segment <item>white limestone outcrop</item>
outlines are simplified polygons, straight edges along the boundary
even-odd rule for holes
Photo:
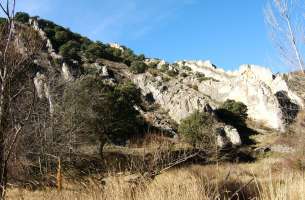
[[[142,90],[144,94],[151,93],[159,105],[167,111],[170,116],[179,123],[180,120],[188,116],[196,110],[202,110],[206,102],[209,103],[214,109],[227,99],[230,99],[242,102],[248,107],[248,116],[252,119],[264,123],[266,126],[283,131],[285,128],[285,117],[276,94],[279,92],[285,92],[290,101],[302,107],[304,101],[288,88],[287,84],[282,75],[274,75],[270,69],[255,65],[242,65],[238,71],[226,71],[215,66],[209,61],[180,61],[175,64],[169,66],[181,72],[187,72],[187,76],[183,78],[179,77],[175,77],[165,83],[160,76],[155,78],[148,73],[134,76],[133,80]],[[196,72],[207,78],[203,80],[199,80],[196,76]],[[145,62],[155,62],[155,60],[148,60]],[[198,90],[191,87],[189,85],[195,86]],[[184,70],[186,66],[189,70]]]
[[[66,81],[70,81],[74,80],[74,78],[70,71],[69,66],[64,62],[62,65],[62,75],[64,80]]]
[[[54,112],[54,106],[52,97],[50,93],[50,89],[48,84],[47,83],[47,77],[45,75],[38,72],[34,78],[34,83],[38,97],[41,99],[46,98],[48,100],[49,104],[49,109],[51,116]]]
[[[181,119],[186,118],[196,110],[202,110],[208,102],[212,107],[216,105],[211,102],[208,97],[201,93],[185,85],[180,83],[178,79],[173,79],[167,82],[163,80],[160,76],[154,78],[151,74],[148,73],[144,74],[140,74],[133,77],[133,82],[140,87],[143,95],[153,94],[152,95],[156,103],[160,105],[166,113],[168,113],[170,117],[179,123]]]

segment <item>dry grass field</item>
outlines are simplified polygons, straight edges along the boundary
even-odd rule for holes
[[[305,173],[299,170],[284,167],[282,159],[274,158],[270,157],[254,163],[240,164],[205,165],[195,165],[169,170],[157,176],[152,180],[141,178],[131,181],[126,181],[128,176],[124,174],[110,176],[104,184],[92,178],[74,183],[64,180],[63,185],[64,189],[60,192],[55,189],[48,189],[35,191],[31,191],[23,189],[11,188],[8,192],[8,199],[15,200],[78,200],[157,200],[194,200],[217,199],[249,199],[272,200],[301,200],[305,199]]]

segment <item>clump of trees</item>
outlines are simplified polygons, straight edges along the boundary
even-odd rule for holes
[[[88,75],[82,77],[74,82],[70,83],[66,88],[64,93],[62,109],[63,113],[64,127],[66,131],[78,136],[78,138],[87,138],[85,139],[100,140],[100,153],[102,154],[103,147],[107,141],[110,141],[117,144],[122,144],[129,137],[133,134],[136,134],[141,126],[141,119],[138,112],[133,107],[141,102],[139,91],[132,83],[122,83],[115,86],[105,85],[103,81],[95,76]]]
[[[29,14],[24,12],[17,12],[15,15],[14,19],[19,22],[24,23],[28,23],[30,18]]]
[[[81,46],[77,41],[71,40],[62,45],[59,49],[60,54],[62,55],[64,60],[67,62],[69,62],[72,58],[72,60],[81,61],[80,53],[81,47]]]

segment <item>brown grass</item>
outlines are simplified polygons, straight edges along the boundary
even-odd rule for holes
[[[136,181],[127,182],[126,175],[117,175],[109,177],[105,185],[100,182],[90,178],[84,183],[64,183],[64,187],[63,191],[59,192],[55,189],[47,189],[39,191],[30,191],[22,189],[13,188],[8,191],[8,199],[21,200],[25,199],[42,200],[53,200],[57,199],[70,200],[97,200],[101,199],[118,200],[195,200],[222,199],[250,199],[273,200],[300,200],[305,199],[305,179],[304,172],[287,170],[275,170],[271,167],[278,164],[279,159],[267,159],[251,164],[226,164],[221,166],[213,165],[204,166],[196,165],[172,170],[164,173],[151,180],[140,178]]]

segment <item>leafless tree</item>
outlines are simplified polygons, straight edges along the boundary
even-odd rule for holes
[[[305,67],[304,60],[305,41],[304,37],[305,25],[305,20],[304,16],[305,12],[305,6],[304,2],[297,0],[269,0],[269,1],[265,9],[265,20],[268,25],[270,30],[270,34],[271,38],[279,52],[285,64],[292,67],[292,68],[300,70],[304,72]]]
[[[41,48],[42,43],[37,32],[34,31],[29,27],[22,25],[15,24],[14,20],[15,12],[16,0],[7,0],[4,2],[0,1],[0,6],[2,11],[6,17],[6,22],[0,26],[0,199],[4,199],[5,195],[5,190],[7,182],[7,165],[19,135],[23,132],[24,125],[30,117],[33,109],[35,97],[35,91],[30,90],[34,84],[25,84],[26,81],[32,82],[28,75],[29,75],[29,67],[39,49]],[[22,102],[19,100],[24,99]]]

